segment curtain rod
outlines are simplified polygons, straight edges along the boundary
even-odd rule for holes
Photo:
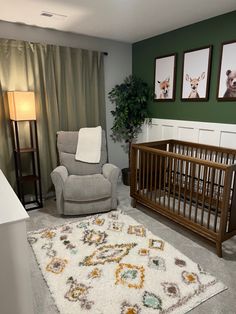
[[[35,42],[30,41],[31,44],[41,44],[43,43]],[[104,51],[103,52],[102,51],[103,55],[108,56],[108,52]],[[84,49],[84,48],[75,47],[71,47],[71,48],[75,48]],[[61,46],[60,44],[59,46]],[[66,45],[65,47],[67,47]],[[89,48],[88,50],[90,50]],[[50,44],[49,43],[49,45],[50,45]]]
[[[50,44],[48,43],[36,42],[23,40],[21,41],[28,42],[31,44],[40,44],[51,45],[55,45],[57,44]],[[108,56],[108,52],[104,51],[102,52],[104,56]],[[71,48],[75,48],[84,49],[86,48],[72,47],[68,47]],[[13,39],[13,41],[19,41],[14,39]],[[63,47],[67,47],[69,46],[65,46]],[[59,46],[60,46],[62,45],[57,45]],[[89,50],[91,49],[86,49]]]

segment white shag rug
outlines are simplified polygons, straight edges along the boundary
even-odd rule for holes
[[[89,313],[94,314],[116,314],[185,313],[227,288],[215,278],[202,270],[200,265],[196,264],[165,241],[156,236],[129,216],[117,211],[108,213],[89,217],[85,219],[46,229],[28,233],[28,239],[34,251],[37,261],[57,307],[61,314]]]

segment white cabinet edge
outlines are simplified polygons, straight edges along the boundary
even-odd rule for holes
[[[24,220],[29,219],[29,215],[28,214],[16,195],[6,178],[0,168],[0,225],[17,222]]]

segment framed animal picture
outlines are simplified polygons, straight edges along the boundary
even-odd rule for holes
[[[236,99],[236,45],[236,41],[231,41],[233,42],[222,43],[221,57],[219,69],[218,86],[218,91],[217,96],[218,100],[227,101],[235,101]]]
[[[172,55],[163,56],[155,58],[154,79],[154,100],[157,101],[174,101],[175,97],[175,89],[176,67],[176,54],[172,54]]]
[[[212,45],[207,47],[201,48],[184,52],[183,59],[182,84],[182,94],[181,99],[187,101],[204,101],[208,100],[209,90],[210,71],[211,65],[211,61]]]

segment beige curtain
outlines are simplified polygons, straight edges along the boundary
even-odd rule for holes
[[[9,120],[5,118],[9,115],[8,111],[8,107],[7,106],[5,101],[4,103],[4,95],[2,91],[1,82],[0,83],[0,168],[4,173],[7,177],[10,182],[14,182],[15,175],[14,164],[14,159],[11,142],[11,135],[10,133]]]
[[[105,129],[105,108],[104,85],[104,76],[103,53],[81,49],[11,40],[6,40],[2,39],[0,42],[0,80],[2,87],[2,91],[17,90],[30,90],[35,92],[36,98],[36,109],[41,171],[43,191],[45,195],[50,190],[52,183],[51,184],[50,174],[57,164],[56,139],[56,132],[59,130],[77,130],[81,127],[102,125]],[[0,166],[3,171],[12,183],[13,163],[13,158],[11,144],[11,138],[9,130],[9,120],[8,107],[1,92],[0,97],[0,117],[1,121],[0,130]],[[21,134],[28,131],[26,125],[22,125],[21,130]],[[26,145],[23,138],[22,145]]]

